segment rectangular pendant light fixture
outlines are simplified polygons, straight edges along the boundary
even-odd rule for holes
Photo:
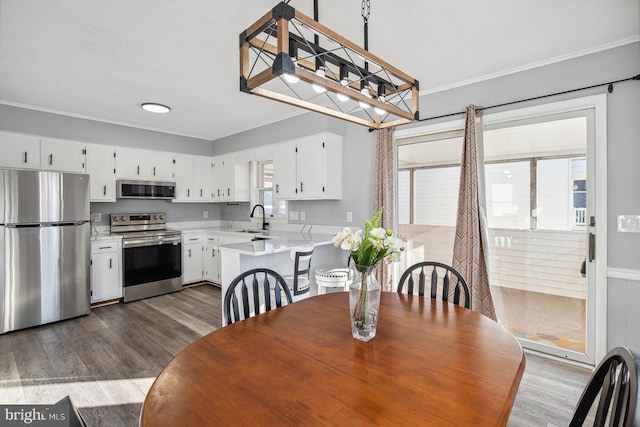
[[[419,84],[417,80],[396,68],[285,3],[281,2],[270,11],[240,34],[240,90],[372,128],[379,129],[408,123],[419,118]]]

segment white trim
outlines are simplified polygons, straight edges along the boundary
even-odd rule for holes
[[[613,267],[609,267],[607,271],[607,277],[612,278],[625,280],[636,281],[640,283],[640,270],[634,269],[630,269]]]
[[[613,42],[600,45],[572,53],[562,55],[536,62],[517,67],[511,68],[482,76],[453,83],[426,90],[420,92],[420,96],[424,96],[437,93],[501,77],[565,61],[611,49],[634,43],[640,41],[640,36],[636,35]]]

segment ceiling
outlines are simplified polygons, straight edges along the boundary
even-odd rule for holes
[[[108,122],[213,140],[299,114],[305,111],[239,91],[238,34],[277,4],[276,0],[13,0],[0,0],[0,103],[22,106]],[[421,0],[370,0],[369,51],[419,80],[422,95],[458,85],[640,40],[640,2],[636,0]],[[363,46],[363,21],[361,15],[362,0],[319,0],[319,22],[359,45]],[[164,115],[151,114],[139,109],[142,102],[157,102],[170,105],[173,111]],[[313,17],[313,0],[290,0],[291,6]]]

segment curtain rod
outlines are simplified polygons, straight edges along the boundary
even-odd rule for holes
[[[530,101],[541,99],[549,97],[571,93],[604,86],[608,86],[608,93],[613,93],[613,85],[619,83],[632,80],[640,81],[640,74],[635,75],[635,76],[627,78],[609,82],[573,89],[565,91],[528,98],[494,105],[485,107],[478,107],[475,111],[481,111],[494,108]],[[413,122],[397,126],[407,125],[412,123],[443,118],[465,114],[467,111],[461,111],[442,115],[419,119]],[[370,132],[376,129],[369,129]]]

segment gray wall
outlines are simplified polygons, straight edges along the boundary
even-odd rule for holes
[[[23,108],[0,104],[0,130],[16,132],[104,145],[124,146],[199,155],[211,155],[211,141],[95,121]],[[121,213],[166,212],[169,221],[188,221],[203,220],[203,210],[209,210],[209,219],[217,219],[220,215],[220,204],[177,204],[164,201],[142,201],[122,200],[114,203],[91,203],[91,211],[104,214],[98,225],[109,225],[108,213]]]
[[[420,116],[424,118],[462,111],[470,104],[489,106],[583,87],[630,77],[640,73],[640,42],[628,45],[436,93],[420,96]],[[375,132],[369,133],[366,128],[315,114],[310,113],[212,142],[215,155],[283,141],[314,133],[329,131],[343,135],[343,199],[339,201],[315,202],[292,202],[291,210],[304,211],[308,214],[305,223],[344,224],[347,210],[353,212],[354,224],[359,225],[370,216],[372,204],[373,168],[375,153]],[[640,193],[631,185],[640,182],[640,119],[640,81],[618,83],[608,98],[608,252],[610,266],[640,270],[640,233],[617,233],[616,228],[616,215],[621,214],[640,214]],[[603,87],[487,110],[490,113],[606,92]],[[402,128],[425,125],[417,122]],[[450,117],[429,122],[452,120],[456,117]],[[223,207],[221,214],[224,218],[228,211]]]
[[[278,143],[308,135],[329,132],[343,136],[343,157],[342,161],[343,187],[343,200],[317,201],[290,201],[290,211],[305,211],[305,221],[291,221],[289,223],[346,226],[346,213],[350,210],[353,214],[353,225],[361,226],[372,214],[372,204],[373,172],[376,132],[370,133],[367,128],[318,114],[306,113],[287,120],[275,123],[214,141],[213,150],[215,155],[244,150],[270,144]],[[238,206],[221,206],[221,218],[229,220],[247,218],[248,206],[242,203]]]

